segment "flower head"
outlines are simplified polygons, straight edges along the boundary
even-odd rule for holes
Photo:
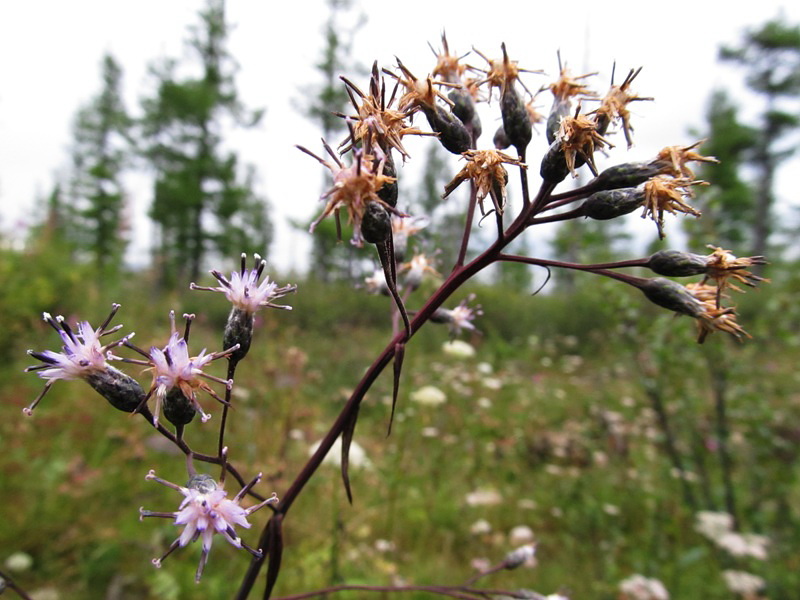
[[[424,276],[427,272],[437,277],[438,274],[432,265],[432,261],[424,254],[420,253],[413,256],[410,261],[401,265],[399,271],[405,273],[405,282],[412,290],[416,290],[421,284]]]
[[[615,120],[621,121],[625,138],[629,149],[633,145],[631,133],[633,129],[630,123],[630,112],[627,107],[630,102],[637,101],[652,101],[653,97],[641,97],[630,93],[630,86],[641,70],[641,66],[638,70],[631,69],[621,85],[612,85],[609,91],[601,102],[601,106],[593,112],[601,124],[600,129],[604,131],[611,122]]]
[[[397,179],[384,174],[384,167],[386,163],[386,155],[377,147],[376,152],[383,156],[372,155],[362,149],[354,149],[355,161],[347,168],[336,155],[327,143],[323,142],[326,150],[333,159],[333,163],[326,161],[302,146],[297,146],[300,150],[313,157],[330,170],[333,175],[333,186],[320,198],[326,201],[326,205],[322,213],[310,226],[311,233],[323,219],[340,209],[344,209],[347,213],[349,222],[353,225],[353,237],[351,242],[358,247],[363,246],[363,238],[361,234],[361,225],[369,203],[376,202],[391,213],[398,213],[395,209],[379,197],[378,192],[386,184],[392,183]]]
[[[709,157],[703,156],[693,150],[703,144],[705,140],[701,140],[689,146],[671,146],[663,148],[657,156],[655,162],[663,165],[662,172],[677,178],[683,177],[688,178],[694,178],[694,174],[687,164],[689,162],[719,163],[715,157]]]
[[[296,291],[297,287],[293,285],[279,286],[267,276],[261,281],[266,263],[258,254],[254,255],[255,265],[253,269],[246,269],[246,254],[242,253],[240,270],[232,272],[230,279],[226,278],[222,273],[212,269],[211,274],[218,280],[221,285],[217,287],[211,287],[199,286],[194,283],[189,284],[191,290],[214,291],[223,293],[234,307],[249,314],[254,314],[263,307],[279,308],[291,310],[290,306],[274,304],[274,301],[288,294]]]
[[[77,324],[77,333],[67,324],[63,316],[52,317],[49,313],[43,313],[44,320],[54,328],[63,341],[61,352],[28,350],[29,355],[39,360],[43,364],[27,367],[25,372],[37,372],[38,376],[47,380],[44,389],[31,404],[22,411],[29,416],[56,380],[64,380],[85,379],[108,369],[107,359],[113,358],[110,349],[125,343],[133,334],[107,344],[101,344],[100,338],[118,331],[122,326],[107,327],[119,308],[120,304],[113,304],[111,313],[101,326],[94,330],[86,320]]]
[[[662,582],[657,579],[649,578],[639,574],[635,574],[620,582],[619,588],[622,600],[669,600],[670,596]]]
[[[219,534],[236,548],[243,548],[255,556],[260,557],[262,552],[246,545],[235,531],[235,526],[247,528],[251,526],[246,517],[268,504],[279,502],[275,495],[249,508],[243,508],[240,503],[245,494],[260,480],[260,474],[231,500],[227,498],[227,492],[209,475],[193,475],[186,486],[180,486],[159,478],[151,469],[145,479],[152,480],[180,492],[184,497],[176,512],[154,512],[140,508],[140,518],[151,517],[174,518],[174,524],[185,527],[179,537],[170,546],[163,556],[152,561],[156,567],[160,567],[163,560],[178,547],[183,547],[202,537],[202,553],[195,580],[200,581],[212,544],[214,534]]]
[[[467,299],[463,300],[459,305],[452,309],[441,308],[437,309],[431,317],[431,321],[435,323],[444,323],[449,326],[452,338],[459,335],[462,330],[476,331],[472,322],[476,317],[484,314],[479,305],[472,308],[467,305],[474,299],[474,295],[470,295]]]
[[[756,265],[764,265],[767,261],[763,256],[759,256],[738,258],[729,251],[716,246],[708,245],[714,251],[706,257],[707,278],[714,280],[721,291],[728,287],[739,291],[743,291],[731,283],[730,279],[751,287],[755,287],[760,283],[770,281],[747,270],[747,268]]]
[[[702,214],[689,204],[688,200],[694,195],[690,186],[707,184],[703,181],[697,181],[687,178],[673,178],[661,175],[651,179],[645,183],[645,203],[642,218],[649,217],[656,222],[660,239],[665,237],[663,216],[665,211],[673,214],[682,213],[698,217]]]
[[[142,404],[155,394],[156,402],[153,424],[157,427],[164,402],[182,398],[188,403],[188,411],[182,411],[186,416],[181,424],[187,424],[193,417],[195,412],[200,413],[203,423],[212,417],[205,413],[196,396],[197,390],[203,390],[221,403],[228,404],[210,386],[206,381],[211,381],[225,385],[228,390],[232,388],[233,380],[225,380],[205,373],[203,369],[213,361],[229,355],[239,349],[237,345],[220,352],[207,353],[204,348],[198,356],[190,357],[187,342],[189,327],[195,315],[184,315],[187,325],[183,336],[176,331],[174,311],[170,313],[171,335],[164,348],[152,347],[148,353],[128,343],[128,346],[146,357],[146,361],[127,360],[139,364],[148,365],[152,373],[152,385]]]
[[[594,163],[594,151],[605,146],[614,147],[599,133],[597,123],[594,119],[580,114],[576,111],[575,116],[562,119],[557,135],[558,140],[564,153],[567,166],[573,177],[577,177],[576,168],[576,158],[580,157],[590,168],[594,176],[598,176],[598,172]]]
[[[508,179],[508,174],[503,164],[509,164],[527,168],[527,166],[519,160],[497,150],[469,150],[462,155],[468,162],[451,182],[446,185],[444,197],[448,196],[464,181],[473,180],[477,189],[477,198],[480,203],[482,213],[485,214],[483,202],[487,195],[491,196],[495,211],[502,215],[506,200],[506,186]]]

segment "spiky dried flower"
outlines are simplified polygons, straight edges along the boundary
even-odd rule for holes
[[[707,336],[717,330],[726,332],[739,339],[743,337],[751,337],[736,321],[736,310],[731,307],[726,308],[720,306],[720,293],[717,287],[702,283],[686,284],[686,289],[702,304],[702,312],[695,317],[698,328],[698,343],[703,343]]]
[[[586,162],[595,177],[598,173],[593,158],[595,150],[605,147],[614,147],[597,131],[597,122],[593,119],[576,111],[575,116],[562,119],[557,136],[565,157],[566,164],[573,177],[577,177],[576,168],[576,158],[579,157]]]
[[[327,202],[322,214],[309,226],[311,233],[323,219],[342,208],[346,210],[349,222],[353,225],[353,236],[351,243],[359,247],[364,245],[360,227],[369,202],[378,202],[391,213],[397,214],[397,211],[378,196],[378,191],[386,184],[393,183],[396,179],[383,174],[386,159],[385,155],[376,160],[376,156],[368,153],[361,149],[354,149],[355,158],[352,165],[346,167],[328,144],[323,140],[324,147],[333,160],[333,164],[321,158],[309,150],[298,145],[297,148],[314,158],[331,171],[333,175],[333,186],[320,197]]]
[[[505,94],[509,88],[513,87],[514,82],[519,80],[520,73],[527,72],[525,73],[541,74],[542,70],[532,70],[520,68],[517,61],[511,60],[508,55],[506,48],[505,43],[501,43],[501,47],[503,55],[502,59],[491,59],[477,49],[472,50],[488,63],[488,69],[480,69],[476,67],[470,67],[472,70],[484,73],[484,77],[477,82],[478,86],[488,83],[489,91],[489,100],[491,100],[492,91],[496,88],[500,90],[501,95]],[[523,88],[531,95],[522,82],[520,82]]]
[[[384,70],[384,73],[395,79],[400,84],[404,86],[406,91],[400,99],[398,103],[399,110],[410,116],[417,109],[435,110],[437,97],[450,107],[453,103],[437,88],[441,86],[448,87],[460,87],[459,83],[454,85],[444,81],[435,81],[430,74],[424,80],[417,77],[397,58],[397,65],[403,76]]]
[[[572,98],[581,98],[585,99],[592,98],[596,98],[598,94],[590,89],[581,81],[598,74],[595,72],[573,77],[565,64],[560,70],[559,78],[555,82],[548,85],[546,89],[550,90],[554,97],[554,102],[564,102],[568,101]]]
[[[633,145],[632,134],[633,128],[630,123],[630,112],[627,107],[630,102],[639,101],[652,101],[653,97],[640,97],[630,92],[630,85],[642,70],[641,66],[637,70],[631,69],[622,84],[618,85],[612,84],[610,89],[601,102],[600,107],[593,111],[597,118],[600,131],[605,132],[607,128],[613,121],[618,120],[622,122],[622,128],[629,149]]]
[[[184,497],[177,511],[173,512],[156,512],[139,508],[140,520],[147,517],[174,518],[174,525],[184,526],[180,535],[160,558],[153,559],[153,565],[159,568],[164,559],[179,547],[183,547],[202,537],[202,552],[195,578],[196,582],[200,581],[205,567],[215,534],[219,534],[236,548],[242,548],[258,558],[262,556],[261,550],[252,548],[243,542],[235,529],[236,526],[247,528],[252,527],[246,517],[268,504],[277,503],[278,499],[274,494],[269,498],[249,508],[242,507],[240,503],[245,495],[261,479],[261,473],[240,491],[233,499],[227,499],[227,492],[209,475],[193,475],[186,486],[180,486],[160,478],[151,469],[145,478],[180,492]]]
[[[369,94],[365,94],[353,83],[342,77],[352,104],[357,114],[354,116],[340,115],[352,123],[350,134],[340,148],[343,153],[359,145],[371,147],[377,146],[387,154],[393,149],[397,150],[404,159],[411,158],[401,141],[405,135],[433,135],[407,124],[409,112],[392,108],[395,99],[396,87],[387,103],[386,98],[386,86],[375,62],[370,80]]]
[[[657,225],[659,236],[662,240],[665,236],[663,216],[665,211],[672,214],[683,213],[697,217],[702,216],[700,212],[687,203],[687,199],[693,197],[692,186],[697,185],[707,185],[707,182],[684,177],[676,178],[660,175],[652,178],[644,184],[645,194],[645,202],[642,218],[650,217]]]
[[[437,60],[437,63],[431,73],[433,77],[438,77],[447,82],[452,83],[461,83],[467,67],[460,61],[467,55],[459,56],[451,54],[444,31],[441,38],[442,42],[442,50],[437,52],[433,47],[429,45]]]
[[[763,282],[770,281],[747,270],[750,266],[767,264],[765,257],[759,256],[738,258],[729,251],[712,245],[708,245],[714,251],[706,257],[707,278],[715,281],[718,288],[722,292],[727,286],[738,291],[743,291],[729,281],[732,279],[750,287],[754,287]]]
[[[657,158],[653,162],[661,165],[661,173],[671,175],[677,178],[694,178],[694,173],[689,167],[687,163],[692,162],[714,163],[715,164],[720,162],[714,157],[708,156],[703,156],[693,150],[703,144],[706,140],[700,140],[689,146],[669,146],[664,148],[658,153]]]
[[[497,150],[469,150],[462,155],[467,160],[467,164],[463,168],[445,188],[444,199],[448,196],[464,181],[471,180],[475,183],[477,190],[477,198],[480,204],[482,214],[486,214],[483,203],[487,195],[491,197],[495,210],[502,216],[506,200],[506,186],[508,179],[508,173],[502,164],[508,164],[526,168],[528,167],[519,160]]]

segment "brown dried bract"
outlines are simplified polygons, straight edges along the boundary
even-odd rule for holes
[[[502,94],[505,94],[507,89],[519,78],[520,73],[524,72],[542,74],[541,70],[536,71],[520,68],[517,61],[513,61],[509,59],[505,44],[500,45],[503,53],[503,59],[490,59],[478,50],[474,48],[472,49],[489,64],[489,68],[485,70],[474,67],[469,68],[485,74],[485,77],[479,81],[477,85],[489,84],[489,99],[494,88],[498,88]],[[521,81],[520,82],[523,88],[530,95],[530,93]]]
[[[576,157],[579,156],[585,160],[594,176],[598,175],[593,156],[596,149],[614,146],[597,131],[597,122],[586,115],[579,114],[580,106],[574,117],[564,118],[561,122],[557,136],[563,150],[568,168],[573,177],[578,177],[575,168]]]
[[[608,123],[617,120],[621,120],[624,135],[629,149],[633,144],[632,139],[632,135],[633,128],[630,123],[630,112],[626,107],[630,102],[637,101],[652,101],[653,97],[640,97],[635,95],[630,92],[630,86],[633,81],[642,70],[641,66],[640,68],[635,70],[631,69],[622,84],[618,85],[612,85],[606,96],[602,99],[600,107],[592,112],[600,118],[607,119]]]
[[[457,56],[450,54],[449,46],[444,31],[442,34],[442,51],[438,52],[429,45],[437,59],[437,63],[431,74],[434,77],[438,77],[447,82],[457,84],[462,83],[463,76],[466,71],[467,66],[459,62],[467,55],[461,56]]]
[[[719,163],[715,157],[710,157],[703,156],[693,150],[705,142],[705,140],[700,140],[689,146],[672,146],[666,147],[660,151],[655,161],[663,164],[662,173],[678,177],[694,178],[694,174],[687,164],[689,162]]]
[[[685,199],[693,197],[691,186],[698,185],[707,185],[707,182],[693,180],[689,178],[673,178],[665,176],[656,176],[645,183],[645,203],[642,218],[651,217],[657,225],[659,236],[662,240],[665,235],[663,230],[664,226],[663,217],[664,211],[673,214],[680,213],[689,214],[696,217],[702,216],[700,212],[690,205]]]
[[[477,198],[480,204],[482,214],[486,214],[483,203],[487,195],[492,198],[494,208],[499,214],[503,214],[506,198],[506,185],[508,177],[506,170],[502,165],[509,164],[527,168],[527,166],[519,160],[497,150],[469,150],[462,155],[468,162],[451,182],[446,185],[444,197],[446,197],[465,181],[470,180],[474,181],[477,191]]]
[[[750,266],[767,264],[765,257],[759,256],[738,258],[729,251],[721,248],[709,245],[708,247],[714,251],[706,257],[707,265],[707,279],[713,279],[720,291],[728,287],[737,291],[744,291],[729,281],[732,280],[754,288],[762,282],[770,281],[747,270]]]
[[[726,308],[719,306],[719,291],[717,287],[701,283],[689,284],[685,286],[690,293],[701,302],[704,311],[696,317],[698,329],[698,343],[703,343],[707,336],[717,330],[724,331],[739,339],[743,337],[751,337],[736,321],[736,313],[734,308],[730,307]]]
[[[324,147],[334,162],[328,162],[302,146],[296,147],[314,158],[331,171],[333,175],[333,186],[320,197],[327,202],[322,214],[309,226],[311,233],[321,221],[339,209],[344,208],[354,229],[352,243],[358,246],[362,246],[361,225],[368,202],[376,202],[384,206],[389,212],[397,214],[396,210],[378,197],[377,193],[384,184],[395,182],[395,178],[384,175],[385,156],[380,159],[359,149],[354,151],[355,158],[352,166],[346,167],[328,144],[323,140]]]

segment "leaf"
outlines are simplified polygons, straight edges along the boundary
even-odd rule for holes
[[[391,434],[391,430],[394,417],[399,390],[400,377],[404,358],[405,347],[405,343],[396,343],[394,351],[393,380],[393,390],[391,412],[390,419],[388,427],[387,436]]]
[[[341,468],[342,477],[348,499],[351,505],[353,501],[349,477],[349,452],[357,421],[358,415],[359,407],[358,405],[346,423],[342,432],[342,445]]]
[[[411,335],[411,330],[408,316],[402,300],[397,290],[393,240],[390,236],[387,241],[382,244],[375,244],[378,251],[379,258],[383,269],[387,286],[394,300],[403,320],[406,332],[406,340],[410,339]]]

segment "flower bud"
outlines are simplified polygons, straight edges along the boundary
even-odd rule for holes
[[[504,568],[510,570],[515,569],[525,564],[530,564],[534,563],[535,557],[536,545],[532,543],[522,546],[507,554],[503,562]]]
[[[648,163],[626,163],[610,167],[599,174],[591,184],[595,189],[602,190],[608,190],[622,188],[635,187],[645,182],[661,172],[660,166],[653,162]]]
[[[597,220],[610,220],[630,213],[643,205],[645,198],[644,191],[636,188],[624,188],[597,192],[593,194],[583,203],[582,208],[584,216]]]
[[[518,153],[522,154],[532,139],[532,127],[529,113],[525,106],[523,100],[519,97],[513,84],[509,82],[506,87],[501,96],[501,113],[505,132],[511,144],[517,149]]]
[[[391,216],[384,206],[377,202],[368,202],[361,224],[361,232],[364,240],[370,243],[376,244],[385,242],[392,234]]]
[[[493,144],[497,150],[504,150],[508,148],[511,144],[511,142],[506,134],[504,127],[501,124],[496,131],[493,137]]]
[[[387,204],[392,207],[396,207],[398,199],[398,194],[397,171],[390,151],[386,154],[386,158],[383,169],[382,174],[390,179],[384,183],[377,192],[377,196]]]
[[[699,317],[705,313],[703,304],[683,285],[666,278],[651,278],[638,286],[648,299],[655,304],[681,314],[685,314],[694,317]]]
[[[115,408],[122,411],[131,413],[139,406],[145,397],[145,393],[142,387],[135,379],[113,367],[108,365],[105,369],[86,374],[85,379],[89,385],[109,402]]]
[[[547,182],[553,184],[557,184],[563,181],[569,173],[569,169],[567,165],[564,151],[560,142],[557,141],[552,143],[548,151],[543,158],[540,168],[540,176]],[[578,156],[576,159],[576,167],[582,159]]]
[[[189,398],[187,398],[179,387],[173,387],[166,393],[163,406],[163,412],[168,421],[177,427],[185,425],[191,422],[194,418],[197,411]]]
[[[464,124],[457,116],[436,104],[433,109],[425,106],[421,106],[421,110],[423,111],[433,131],[439,134],[439,139],[444,148],[455,154],[461,154],[466,151],[471,147],[471,137],[469,132]]]
[[[705,256],[674,250],[662,250],[650,256],[648,260],[647,267],[657,274],[670,277],[677,277],[690,276],[704,274],[707,272],[707,259]]]
[[[229,354],[229,360],[235,363],[239,361],[245,357],[249,350],[252,341],[254,321],[254,314],[236,307],[231,309],[223,334],[223,348],[231,348],[238,344],[238,348]]]
[[[475,109],[475,103],[471,95],[466,90],[460,89],[454,89],[448,95],[448,99],[454,103],[452,110],[453,114],[457,117],[466,125],[472,127],[472,132],[474,139],[479,138],[482,131],[482,127],[479,115]]]

